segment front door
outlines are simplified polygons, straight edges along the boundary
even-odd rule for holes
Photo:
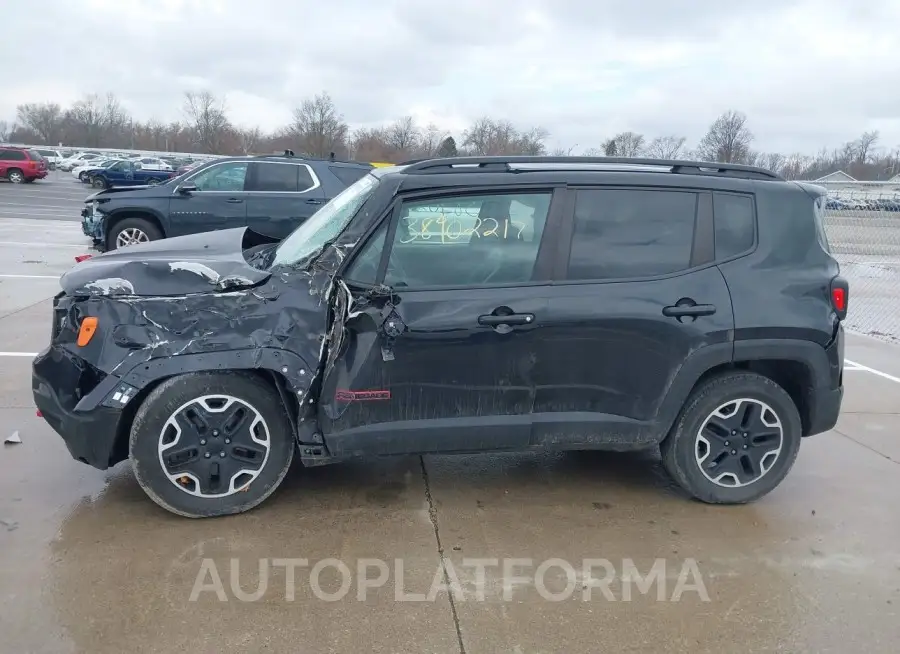
[[[654,443],[666,432],[690,389],[675,383],[681,372],[689,376],[731,360],[734,322],[729,289],[714,262],[711,194],[707,192],[660,188],[587,188],[574,190],[573,207],[563,224],[555,274],[556,283],[544,330],[546,354],[552,365],[536,371],[539,385],[535,398],[534,444],[576,448],[597,446],[627,448]]]
[[[251,165],[248,177],[247,190],[247,225],[259,233],[279,239],[284,238],[326,203],[320,182],[307,164],[280,162],[256,162]]]
[[[180,185],[174,188],[170,204],[170,226],[169,235],[174,236],[246,226],[247,208],[247,194],[244,189],[247,175],[248,162],[232,161],[213,165],[183,180]],[[181,185],[193,184],[197,189],[188,191],[181,191]]]
[[[552,188],[528,192],[514,191],[410,199],[400,204],[349,265],[342,278],[357,301],[343,322],[336,360],[326,368],[319,408],[320,424],[331,454],[471,451],[527,448],[531,438],[531,416],[535,390],[534,371],[543,364],[543,330],[552,290],[547,282],[554,248],[548,246],[557,214]],[[368,288],[369,301],[359,303]],[[373,292],[374,282],[384,282]]]

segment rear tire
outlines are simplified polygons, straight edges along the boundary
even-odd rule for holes
[[[788,393],[771,379],[758,374],[741,372],[721,375],[704,382],[692,393],[672,430],[660,446],[665,469],[680,486],[695,498],[707,503],[738,504],[757,500],[776,488],[786,476],[796,460],[802,436],[802,425],[798,410]]]
[[[148,220],[134,217],[136,218],[126,218],[114,224],[113,228],[107,236],[107,250],[111,251],[120,248],[161,239],[163,236],[158,227]]]
[[[25,179],[23,172],[19,169],[15,168],[12,168],[7,171],[7,179],[12,183],[17,184],[24,183]]]
[[[277,489],[289,470],[294,454],[295,444],[288,416],[276,392],[250,375],[236,372],[201,372],[181,375],[165,380],[149,394],[137,411],[131,431],[129,451],[137,481],[151,499],[167,511],[189,518],[215,517],[245,512],[259,505]]]

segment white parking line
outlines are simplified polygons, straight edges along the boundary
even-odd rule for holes
[[[862,370],[900,384],[900,377],[898,377],[853,361],[845,360],[845,363],[852,365],[857,369]]]
[[[13,274],[0,274],[0,278],[21,279],[47,279],[58,280],[60,276],[52,275],[35,275]]]
[[[50,247],[70,248],[83,249],[88,249],[88,245],[75,245],[69,244],[47,243],[26,242],[4,241],[0,241],[0,247],[5,245],[14,246],[37,247],[43,248]]]
[[[29,357],[33,358],[37,356],[37,353],[15,352],[0,352],[0,357]]]

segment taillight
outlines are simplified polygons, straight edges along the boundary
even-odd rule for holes
[[[843,320],[847,315],[849,300],[849,286],[847,280],[840,276],[835,276],[831,282],[830,291],[832,307],[838,315],[839,319]]]

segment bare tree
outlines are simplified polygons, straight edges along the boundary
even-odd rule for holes
[[[615,154],[609,156],[626,157],[637,157],[641,155],[644,149],[645,138],[643,135],[630,131],[626,131],[618,134],[611,139],[614,143]]]
[[[223,142],[230,128],[230,124],[227,117],[224,99],[220,99],[207,90],[196,92],[186,92],[183,111],[193,132],[194,142],[201,148],[204,153],[221,153]]]
[[[326,157],[333,153],[338,154],[346,151],[349,128],[343,117],[338,111],[328,93],[324,92],[312,99],[303,101],[293,113],[293,120],[288,129],[293,138],[297,141],[301,151],[316,157]]]
[[[747,119],[746,115],[734,110],[729,110],[717,118],[699,144],[698,153],[704,160],[726,163],[746,163],[750,154],[750,145],[755,138],[746,125]]]
[[[259,147],[263,140],[262,130],[258,127],[244,128],[238,129],[236,133],[242,154],[250,154],[256,151]]]
[[[759,166],[776,173],[781,174],[786,162],[786,157],[779,153],[761,153],[757,156],[755,164]]]
[[[89,94],[73,104],[66,114],[66,121],[73,137],[85,145],[91,147],[99,147],[105,126],[105,114],[103,104],[99,94]]]
[[[432,123],[427,126],[422,132],[419,144],[419,154],[426,157],[435,155],[442,142],[445,133],[436,125]]]
[[[670,135],[670,136],[655,137],[646,148],[646,155],[652,158],[665,159],[678,159],[686,155],[684,148],[687,138]]]
[[[6,121],[0,121],[0,143],[7,141],[10,137],[10,134],[15,130],[15,126],[10,124]]]
[[[548,136],[548,132],[539,126],[526,131],[518,131],[509,121],[492,119],[488,117],[483,117],[476,120],[469,129],[463,133],[463,146],[468,154],[479,155],[542,155],[546,153],[546,147],[544,142]]]
[[[878,130],[873,131],[864,132],[856,142],[856,157],[858,163],[865,163],[868,161],[874,147],[878,141],[880,136]]]
[[[52,145],[61,141],[63,134],[64,114],[60,104],[47,102],[49,103],[27,103],[18,106],[16,120],[18,125],[36,134],[44,144]]]
[[[421,141],[421,131],[411,116],[404,116],[397,120],[386,128],[385,133],[386,143],[400,155],[405,157],[411,154],[418,149]]]

